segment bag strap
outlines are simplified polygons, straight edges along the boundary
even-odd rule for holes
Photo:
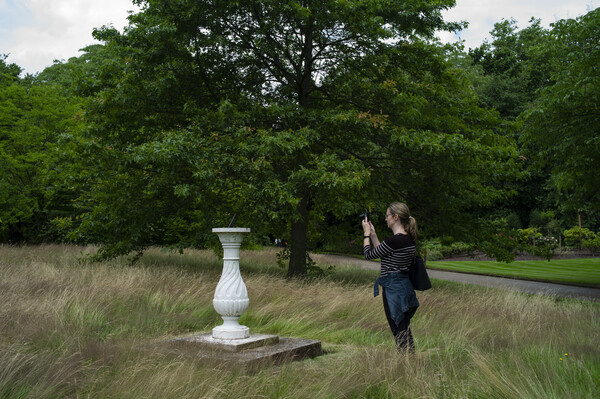
[[[417,251],[415,247],[415,252],[413,256],[413,262],[412,260],[411,267],[413,263],[414,265],[417,255]],[[427,249],[425,249],[425,256],[422,257],[424,265],[426,265],[427,253]]]

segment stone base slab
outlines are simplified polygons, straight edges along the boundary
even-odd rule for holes
[[[280,341],[278,335],[268,335],[252,334],[250,337],[241,339],[222,339],[214,338],[211,333],[187,336],[174,339],[172,342],[178,344],[182,344],[215,351],[238,352],[245,350],[263,346],[276,344]]]
[[[212,334],[201,334],[176,338],[169,341],[171,349],[179,354],[186,354],[217,367],[230,367],[239,368],[246,372],[251,372],[262,368],[287,362],[316,357],[323,354],[321,342],[317,340],[278,337],[274,335],[252,335],[247,339],[230,341],[247,341],[245,342],[226,342],[212,338]]]

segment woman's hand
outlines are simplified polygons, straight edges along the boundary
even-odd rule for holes
[[[362,225],[364,233],[364,236],[370,236],[372,231],[372,229],[371,231],[372,226],[371,222],[363,219],[362,221]]]
[[[371,221],[370,220],[368,221],[370,228],[370,235],[375,235],[376,237],[376,233],[375,228]]]

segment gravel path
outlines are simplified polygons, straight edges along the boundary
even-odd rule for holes
[[[437,279],[489,287],[511,289],[529,293],[596,301],[600,301],[600,288],[582,287],[526,280],[461,273],[447,271],[428,269],[429,276],[434,279]],[[371,270],[379,270],[379,263],[341,255],[311,254],[311,257],[319,264],[355,266]]]

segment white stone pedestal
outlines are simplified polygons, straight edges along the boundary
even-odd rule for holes
[[[211,230],[218,235],[224,249],[223,262],[223,271],[215,291],[213,303],[215,309],[222,317],[225,323],[214,328],[211,333],[195,334],[169,339],[170,352],[188,354],[200,358],[205,362],[214,362],[215,366],[228,366],[241,367],[244,372],[253,372],[269,365],[315,357],[323,354],[320,341],[294,338],[281,338],[275,335],[255,334],[250,336],[249,328],[239,324],[239,318],[248,307],[249,301],[246,287],[242,279],[239,268],[239,251],[244,234],[249,233],[250,228],[215,228]]]
[[[214,328],[212,332],[212,338],[222,340],[232,340],[249,338],[250,334],[248,327],[239,324],[239,318],[247,309],[249,304],[249,300],[246,287],[241,276],[239,268],[239,250],[244,235],[250,232],[250,228],[213,228],[212,231],[218,235],[223,247],[224,252],[223,257],[223,271],[219,282],[216,288],[213,303],[215,310],[222,316],[224,323]]]

